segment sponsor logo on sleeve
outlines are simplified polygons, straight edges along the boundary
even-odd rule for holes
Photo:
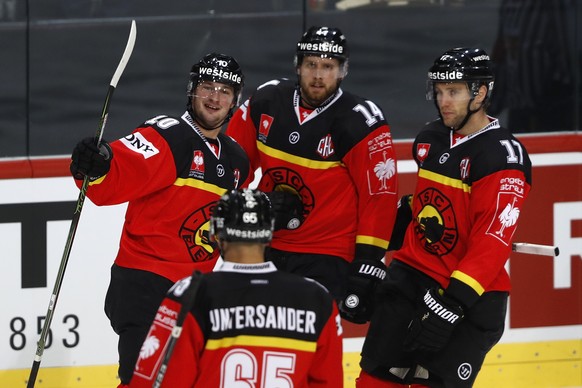
[[[158,154],[159,150],[139,132],[134,133],[130,134],[121,139],[122,144],[123,144],[129,149],[133,151],[142,155],[146,159]]]
[[[178,302],[168,299],[167,298],[158,309],[154,321],[140,350],[139,356],[134,373],[148,380],[154,380],[156,372],[160,365],[173,328],[175,326],[178,313],[180,306]]]

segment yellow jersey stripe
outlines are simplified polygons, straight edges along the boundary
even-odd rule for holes
[[[471,187],[460,180],[451,178],[444,175],[439,174],[423,169],[419,169],[418,176],[428,180],[448,186],[465,191],[465,192],[470,193],[471,191]]]
[[[484,292],[484,287],[477,281],[468,275],[460,271],[456,270],[452,272],[451,278],[455,278],[472,288],[478,295],[482,295]]]
[[[301,157],[284,152],[267,146],[261,142],[257,140],[257,146],[260,151],[265,154],[271,157],[289,162],[290,163],[312,169],[327,169],[342,165],[341,161],[317,161]]]
[[[244,335],[233,337],[228,337],[220,339],[211,339],[207,341],[205,349],[212,350],[237,346],[275,347],[276,348],[289,349],[310,352],[315,352],[317,346],[316,342],[286,338],[258,336]]]
[[[359,235],[357,236],[356,237],[356,243],[366,244],[381,247],[379,248],[387,249],[389,241],[383,239],[371,236],[367,236]]]
[[[175,186],[188,186],[192,187],[209,192],[214,193],[220,196],[222,196],[227,190],[223,188],[216,185],[205,182],[201,180],[189,178],[178,178],[174,183]]]

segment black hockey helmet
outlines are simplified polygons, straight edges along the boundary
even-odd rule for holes
[[[191,104],[192,92],[201,81],[207,81],[221,83],[232,86],[234,90],[235,98],[235,104],[239,106],[244,84],[244,75],[237,61],[232,57],[227,55],[216,53],[211,53],[206,55],[197,63],[192,66],[187,87],[187,94],[189,98],[188,104]]]
[[[347,71],[347,65],[349,57],[349,52],[347,44],[347,40],[339,28],[320,26],[312,26],[303,34],[297,45],[295,59],[295,67],[300,66],[305,56],[319,56],[325,59],[329,57],[338,59],[340,63]]]
[[[221,240],[231,242],[246,242],[267,243],[271,241],[274,227],[274,217],[272,213],[270,201],[265,193],[255,189],[240,189],[228,192],[222,196],[213,209],[210,222],[210,234],[217,237]]]
[[[489,56],[483,49],[477,48],[454,48],[447,51],[438,57],[428,71],[427,90],[427,99],[434,99],[434,83],[451,82],[460,82],[465,81],[471,93],[473,99],[478,93],[480,86],[485,85],[487,88],[487,100],[489,100],[493,89],[494,79],[493,66]]]

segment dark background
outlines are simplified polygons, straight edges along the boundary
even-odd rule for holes
[[[349,74],[341,87],[372,100],[382,107],[396,139],[412,139],[423,123],[436,117],[434,105],[425,100],[425,78],[432,61],[446,49],[459,46],[480,46],[503,62],[518,51],[522,59],[511,61],[507,71],[497,76],[510,90],[497,81],[493,109],[502,122],[516,132],[579,131],[581,114],[582,6],[580,0],[413,0],[396,2],[392,0],[362,0],[365,4],[354,8],[355,0],[248,0],[244,1],[222,0],[0,0],[0,157],[68,155],[78,139],[95,134],[109,83],[125,47],[132,18],[137,21],[137,40],[133,54],[113,96],[104,138],[112,140],[123,136],[147,119],[160,114],[180,115],[185,109],[189,68],[206,53],[214,51],[234,56],[241,65],[246,77],[245,98],[259,85],[273,78],[294,76],[293,61],[295,45],[305,28],[315,24],[339,27],[345,33],[350,49]],[[503,49],[514,46],[519,48],[509,56]],[[522,121],[511,117],[516,106]]]

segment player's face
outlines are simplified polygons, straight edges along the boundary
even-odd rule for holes
[[[192,108],[196,115],[196,119],[201,126],[205,129],[211,129],[221,124],[225,119],[229,111],[234,105],[235,96],[233,87],[220,83],[204,81],[198,84],[192,96]]]
[[[435,95],[437,103],[444,125],[453,128],[458,128],[462,123],[468,113],[468,108],[471,97],[467,84],[463,82],[456,82],[452,83],[435,83],[434,86]]]
[[[339,82],[343,76],[341,67],[339,61],[334,58],[324,58],[316,56],[306,56],[302,62],[298,69],[299,80],[301,91],[301,96],[304,102],[314,108],[319,106],[337,90]]]

